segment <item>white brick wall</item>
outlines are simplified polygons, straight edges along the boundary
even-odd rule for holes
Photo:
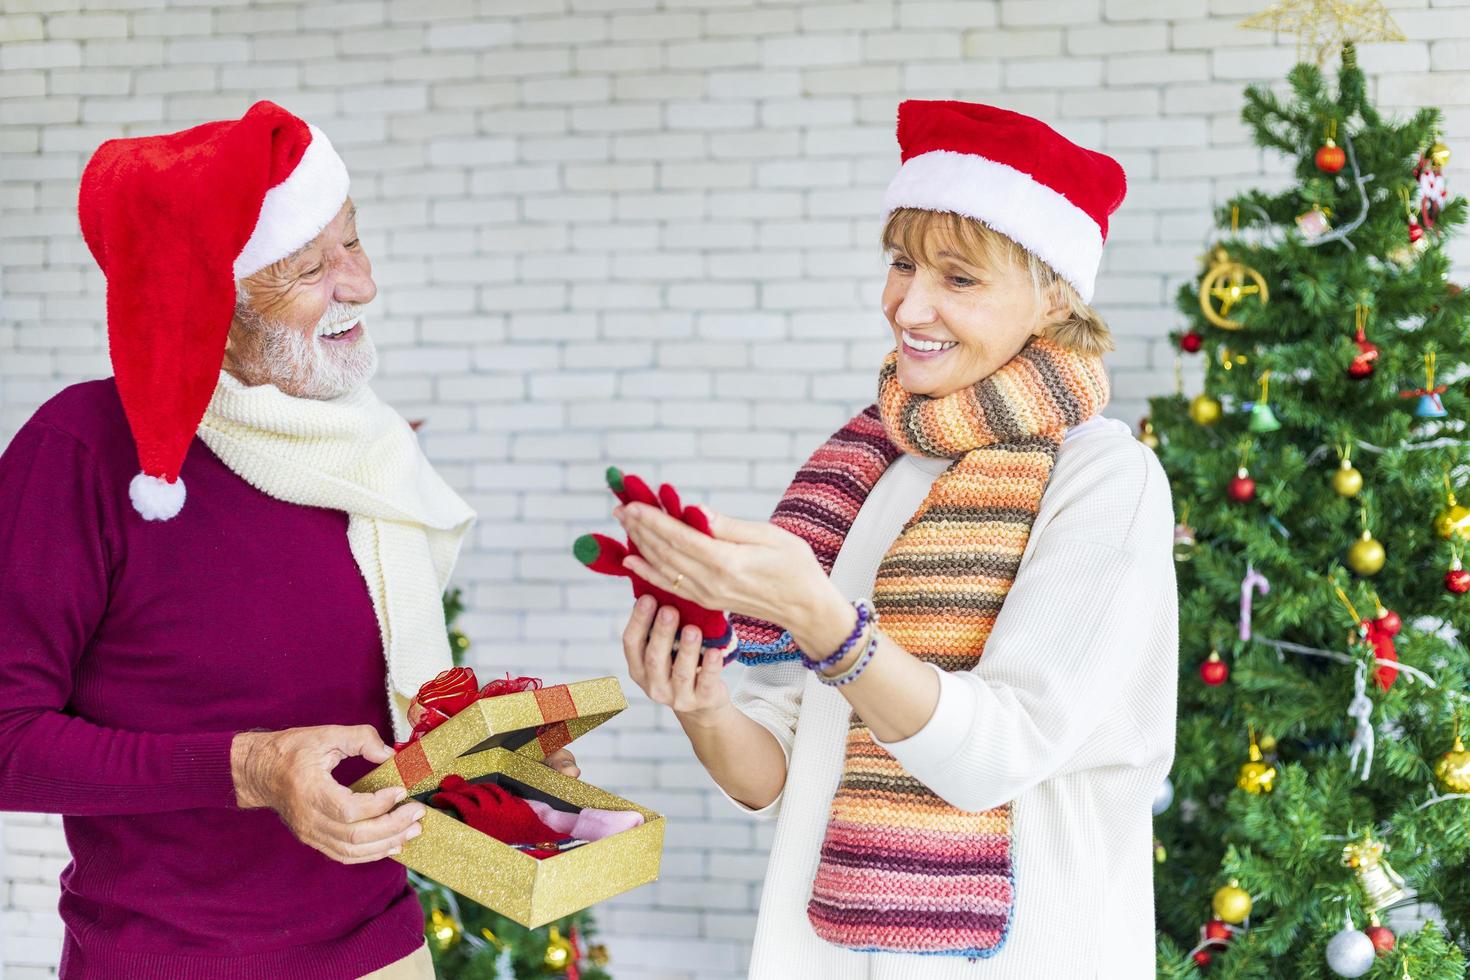
[[[160,132],[242,112],[256,98],[273,98],[325,128],[347,161],[381,292],[372,328],[384,352],[379,391],[410,417],[427,417],[426,449],[484,516],[460,570],[478,665],[563,679],[621,671],[616,635],[627,604],[622,589],[585,573],[568,554],[577,533],[608,524],[600,473],[609,462],[678,483],[689,495],[746,518],[764,517],[801,457],[869,397],[886,336],[876,306],[883,268],[875,242],[881,189],[897,163],[891,128],[899,98],[957,96],[1043,115],[1067,135],[1116,154],[1130,174],[1131,192],[1115,223],[1097,297],[1118,335],[1113,414],[1134,422],[1147,396],[1173,386],[1172,297],[1206,248],[1209,207],[1240,186],[1280,183],[1280,169],[1252,146],[1237,117],[1245,83],[1279,78],[1294,60],[1294,40],[1233,28],[1267,0],[876,0],[834,4],[788,0],[357,0],[341,3],[188,1],[166,10],[131,0],[6,0],[0,19],[0,443],[63,384],[107,373],[102,280],[80,240],[74,211],[77,179],[89,150],[110,136]],[[631,709],[578,746],[587,776],[671,816],[663,879],[599,910],[620,979],[741,976],[759,895],[768,829],[737,817],[715,794],[667,715],[634,696]],[[1408,43],[1363,48],[1378,96],[1391,106],[1443,105],[1456,165],[1470,159],[1470,2],[1391,1]],[[56,876],[67,858],[56,818],[6,814],[0,869],[0,971],[10,980],[51,976],[59,947]]]

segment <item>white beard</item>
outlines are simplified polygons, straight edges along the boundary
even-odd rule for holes
[[[267,320],[243,303],[237,308],[236,317],[245,328],[256,335],[258,354],[256,361],[248,366],[252,382],[272,384],[294,397],[327,400],[343,396],[365,385],[375,374],[378,362],[375,344],[363,325],[363,335],[349,346],[341,346],[322,339],[323,332],[332,326],[362,318],[363,306],[333,301],[309,335],[294,327]]]

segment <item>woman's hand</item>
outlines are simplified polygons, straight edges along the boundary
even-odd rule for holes
[[[668,706],[684,721],[704,723],[732,705],[722,674],[723,660],[712,651],[701,657],[702,636],[696,627],[685,627],[677,641],[677,657],[674,652],[678,613],[671,605],[658,609],[653,596],[642,596],[635,605],[623,635],[623,646],[631,678],[654,702]]]
[[[702,535],[657,508],[635,503],[614,508],[613,513],[643,555],[625,558],[625,566],[658,587],[690,599],[707,608],[746,615],[790,628],[805,610],[824,603],[836,591],[805,540],[768,522],[749,522],[727,517],[705,508],[713,537]]]

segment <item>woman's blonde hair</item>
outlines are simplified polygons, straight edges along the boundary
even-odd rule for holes
[[[1110,330],[1101,315],[1084,301],[1073,286],[1043,260],[1007,236],[972,218],[948,212],[906,208],[896,210],[887,218],[882,235],[883,248],[888,251],[896,250],[926,265],[935,265],[937,252],[948,250],[981,269],[1022,268],[1030,275],[1039,307],[1049,308],[1052,296],[1069,311],[1067,319],[1048,325],[1042,335],[1078,353],[1100,355],[1114,349]]]

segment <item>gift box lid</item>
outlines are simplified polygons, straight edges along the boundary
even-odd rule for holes
[[[412,794],[432,788],[459,758],[494,749],[506,749],[539,761],[622,711],[628,705],[617,679],[611,676],[479,699],[427,733],[400,749],[394,757],[357,781],[352,788],[359,792],[372,792],[385,786],[402,785]]]

